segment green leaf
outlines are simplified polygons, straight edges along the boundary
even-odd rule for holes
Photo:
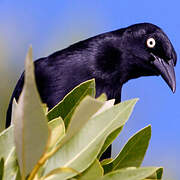
[[[71,168],[61,167],[62,168],[58,168],[53,170],[44,177],[41,179],[46,180],[66,180],[67,178],[66,179],[67,174],[69,175],[73,173],[73,174],[75,173],[77,175],[80,173],[75,170]]]
[[[97,179],[97,180],[103,176],[103,169],[99,161],[97,160],[95,160],[93,164],[87,169],[82,173],[74,178],[77,180],[88,180]],[[63,176],[69,175],[73,173],[80,174],[79,173],[75,171],[73,172],[73,170],[66,168],[60,168],[56,170],[52,170],[55,172],[51,172],[50,175],[47,176],[43,179],[48,180],[60,180],[58,179],[64,180],[68,178],[64,177]]]
[[[49,121],[58,117],[61,116],[65,123],[65,127],[67,128],[70,120],[72,116],[74,111],[83,98],[88,95],[94,97],[95,97],[95,83],[94,78],[93,80],[89,80],[83,83],[82,83],[71,91],[71,92],[66,95],[61,102],[57,104],[54,108],[50,110],[47,116],[48,116]]]
[[[109,164],[103,166],[105,173],[115,170],[128,167],[139,167],[141,164],[144,158],[144,156],[148,147],[150,138],[151,136],[151,126],[147,126],[147,127],[141,130],[132,137],[129,140],[120,153],[116,158],[116,159]]]
[[[11,117],[12,115],[11,122],[11,126],[13,124],[14,120],[14,114],[16,111],[17,106],[18,106],[17,102],[15,98],[13,98],[12,107],[12,112]]]
[[[104,93],[103,93],[98,97],[96,99],[103,102],[107,101],[107,95]]]
[[[6,129],[0,133],[0,158],[4,157],[5,162],[8,157],[14,146],[13,132],[13,128],[11,125],[10,127]]]
[[[18,177],[19,173],[19,167],[18,165],[16,156],[15,151],[14,141],[13,130],[13,126],[10,126],[10,127],[1,133],[0,138],[0,157],[4,157],[5,162],[4,169],[4,180],[14,180]],[[13,115],[15,110],[17,106],[15,99],[13,101],[12,111],[12,115]],[[13,122],[13,117],[12,120]]]
[[[113,160],[113,158],[106,158],[108,159],[104,159],[100,162],[102,166],[103,166],[112,162]]]
[[[112,172],[107,174],[102,178],[99,180],[122,180],[120,179],[125,180],[140,180],[144,179],[148,177],[159,169],[160,168],[154,167],[143,167],[139,168],[130,168],[118,170]]]
[[[66,135],[64,139],[63,139],[61,143],[62,145],[64,144],[74,136],[87,122],[103,105],[103,102],[97,100],[89,96],[86,96],[77,107],[74,113],[67,129]]]
[[[71,139],[87,122],[92,116],[93,115],[102,107],[103,103],[103,102],[97,100],[89,96],[88,96],[84,98],[77,107],[73,115],[69,125],[65,136],[63,140],[60,142],[61,146]],[[58,175],[54,175],[53,174],[53,178],[58,177],[60,176]],[[51,121],[48,123],[50,124],[53,122]],[[52,176],[48,178],[52,179]],[[52,130],[52,134],[54,131],[55,130]],[[70,174],[70,172],[67,173]],[[66,172],[65,174],[67,174]],[[72,175],[72,172],[71,173]],[[62,177],[62,174],[61,175]]]
[[[155,179],[159,180],[162,179],[163,173],[163,168],[160,168],[150,176],[147,178],[148,180],[151,179]]]
[[[120,103],[96,116],[93,116],[83,127],[79,132],[75,135],[63,146],[49,159],[45,168],[45,175],[55,168],[62,167],[69,167],[81,172],[88,168],[93,162],[95,160],[103,145],[107,136],[115,130],[124,125],[128,119],[137,100],[138,99],[132,99],[134,100],[127,101]],[[73,175],[65,177],[68,178],[73,177],[71,176]]]
[[[4,180],[16,180],[17,177],[19,172],[19,167],[17,161],[15,150],[15,147],[13,147],[12,150],[9,155],[5,162],[4,173]]]
[[[36,87],[34,73],[34,67],[32,59],[32,48],[30,48],[26,58],[25,69],[25,81],[24,86],[17,105],[16,106],[13,118],[14,128],[14,132],[16,151],[21,173],[23,180],[29,174],[44,152],[48,138],[48,128],[47,121],[39,95]],[[36,149],[36,153],[34,153],[34,148]]]
[[[159,168],[156,172],[157,175],[157,179],[162,179],[163,173],[163,168]]]
[[[76,178],[76,179],[81,180],[88,180],[97,179],[97,180],[103,176],[103,169],[99,161],[97,160],[95,160],[93,164],[87,169],[77,177]]]
[[[47,104],[43,103],[42,106],[45,114],[49,113],[48,112],[48,109]]]
[[[106,150],[113,142],[120,133],[122,131],[123,127],[121,127],[117,129],[110,134],[107,138],[98,156],[99,159],[101,156]]]
[[[0,138],[0,157],[3,157],[4,159],[5,164],[4,167],[4,179],[2,180],[11,180],[16,179],[16,178],[18,175],[18,166],[16,157],[15,152],[14,140],[13,135],[13,126],[10,126],[10,127],[6,129],[2,132],[1,131]]]
[[[115,99],[110,99],[112,100],[105,101],[101,108],[92,116],[95,116],[105,111],[114,106]],[[101,102],[103,102],[102,100]]]
[[[65,135],[65,128],[64,123],[61,117],[57,118],[53,120],[48,123],[49,127],[50,127],[51,135],[49,138],[50,138],[48,149],[51,150],[55,148],[56,148],[56,147]]]
[[[4,168],[4,159],[2,157],[0,160],[0,180],[3,180]]]

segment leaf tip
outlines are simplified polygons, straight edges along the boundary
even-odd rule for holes
[[[33,62],[32,53],[32,45],[30,45],[30,46],[27,53],[26,58],[26,63],[31,62]]]
[[[134,98],[130,100],[127,100],[131,103],[132,103],[133,108],[139,100],[139,98]]]
[[[149,125],[143,128],[143,130],[150,131],[151,133],[152,127],[150,123]]]
[[[135,99],[131,99],[135,101],[136,104],[139,100],[139,98],[133,98]]]
[[[17,102],[15,98],[13,98],[13,104],[17,105]]]

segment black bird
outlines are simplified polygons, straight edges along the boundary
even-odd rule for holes
[[[114,31],[102,34],[74,44],[65,49],[54,53],[47,57],[41,58],[35,61],[35,70],[36,82],[42,101],[47,104],[50,109],[55,105],[70,91],[76,86],[84,81],[94,78],[96,82],[96,96],[98,96],[102,93],[106,93],[109,100],[110,99],[115,98],[115,103],[119,103],[121,100],[121,91],[123,84],[129,80],[143,76],[161,75],[173,92],[175,92],[176,87],[176,83],[174,69],[177,59],[176,53],[170,41],[164,32],[158,26],[148,23],[140,23],[142,24],[137,24]],[[24,79],[24,72],[18,82],[12,95],[7,113],[6,128],[10,125],[11,118],[12,102],[13,98],[18,99],[23,87]],[[109,148],[102,157],[102,159],[110,157],[111,149]]]

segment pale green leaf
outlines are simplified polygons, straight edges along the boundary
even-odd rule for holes
[[[113,160],[113,158],[106,158],[108,159],[104,159],[100,162],[102,166],[103,166],[112,162]]]
[[[49,111],[48,116],[49,121],[58,117],[61,116],[65,123],[65,127],[67,128],[70,120],[72,116],[74,111],[83,98],[88,95],[94,97],[95,97],[95,83],[94,78],[93,80],[89,80],[80,84],[80,85],[76,87],[69,93],[65,96],[61,102],[57,104],[54,108]]]
[[[93,180],[97,179],[97,180],[103,176],[103,169],[99,161],[97,160],[95,160],[93,164],[86,170],[82,173],[80,174],[82,175],[77,176],[76,179],[81,180],[90,180],[94,179]]]
[[[122,180],[120,179],[125,180],[140,180],[144,179],[148,177],[159,169],[160,168],[154,167],[143,167],[139,168],[130,168],[118,170],[112,172],[107,174],[102,178],[99,180]]]
[[[119,128],[112,132],[107,138],[98,156],[99,159],[101,156],[106,150],[113,142],[120,133],[122,131],[123,127],[123,126]]]
[[[152,180],[156,179],[158,180],[162,179],[163,173],[163,168],[160,168],[150,176],[146,179],[154,179]]]
[[[8,157],[5,162],[4,169],[4,180],[16,180],[17,176],[18,176],[19,168],[17,161],[15,150],[15,147],[13,147],[11,152],[10,152]]]
[[[13,126],[8,127],[10,128],[4,130],[0,135],[0,157],[4,157],[4,180],[15,180],[18,175],[18,168],[17,161],[15,153],[14,139],[13,136]]]
[[[111,163],[104,166],[103,166],[105,173],[108,173],[110,171],[128,167],[139,167],[141,164],[144,158],[144,156],[148,147],[150,138],[151,136],[151,126],[147,126],[147,127],[141,130],[132,137],[129,140],[117,157]]]
[[[13,132],[13,128],[11,125],[10,127],[6,129],[0,133],[0,158],[4,157],[5,162],[8,157],[14,146]]]
[[[132,99],[134,100],[127,101],[120,103],[96,116],[92,117],[83,127],[79,132],[75,135],[63,146],[49,159],[45,168],[45,175],[55,168],[62,167],[66,167],[75,169],[79,172],[81,172],[88,168],[93,162],[95,160],[103,145],[107,136],[115,130],[124,125],[128,119],[137,100],[138,99]],[[68,178],[72,177],[72,175],[66,177]]]
[[[47,104],[43,103],[42,106],[45,114],[49,113],[48,112],[48,108]]]
[[[24,86],[17,105],[16,106],[13,119],[14,127],[14,131],[15,143],[17,155],[18,160],[22,176],[23,180],[31,171],[42,155],[44,153],[48,137],[48,129],[47,120],[43,109],[41,100],[36,87],[34,73],[34,67],[32,59],[32,48],[30,48],[26,58],[25,69],[25,81]],[[36,153],[34,153],[34,149],[36,149]]]
[[[80,173],[75,170],[71,168],[61,167],[62,168],[58,168],[53,170],[44,177],[41,179],[46,180],[66,180],[67,178],[66,179],[67,173],[69,177],[70,174],[74,174],[78,175]]]
[[[41,180],[69,180],[65,177],[69,176],[73,176],[75,174],[71,172],[60,172],[62,173],[52,175],[47,177]]]
[[[14,98],[13,97],[12,108],[12,112],[11,117],[12,115],[11,120],[11,125],[13,125],[14,119],[14,114],[16,110],[18,104],[17,103],[16,99]]]
[[[0,134],[5,128],[5,121],[1,120],[0,123]]]
[[[8,156],[6,156],[4,166],[4,180],[15,180],[18,174],[19,169],[16,157],[15,150],[14,142],[10,142],[13,141],[14,141],[13,132],[13,126],[9,127],[11,128],[8,128],[4,135],[6,134],[8,138],[9,139],[5,139],[4,143],[5,141],[6,144],[2,146],[1,146],[4,151],[8,152]],[[16,100],[14,99],[13,98],[12,113],[12,121],[13,123],[13,118],[15,110],[16,110],[17,104]],[[0,137],[0,138],[1,139],[4,136]]]
[[[59,117],[49,122],[48,124],[50,128],[51,133],[50,140],[48,148],[50,150],[54,149],[62,139],[65,135],[65,128],[64,123],[61,117]]]
[[[4,172],[4,159],[2,157],[0,160],[0,180],[3,180]]]
[[[113,107],[115,100],[116,99],[112,99],[112,100],[105,101],[103,105],[93,116],[95,116],[103,112],[104,111],[105,111],[110,108]]]
[[[104,93],[103,93],[98,97],[95,99],[102,101],[103,102],[107,101],[107,95]]]
[[[99,109],[103,106],[103,102],[97,100],[89,96],[86,96],[77,107],[74,113],[67,129],[66,135],[64,139],[63,139],[61,143],[62,145],[64,144],[74,136],[87,122]]]

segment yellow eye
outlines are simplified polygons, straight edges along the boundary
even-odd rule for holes
[[[149,38],[147,41],[147,46],[150,48],[154,48],[154,47],[156,44],[156,42],[154,38]]]

